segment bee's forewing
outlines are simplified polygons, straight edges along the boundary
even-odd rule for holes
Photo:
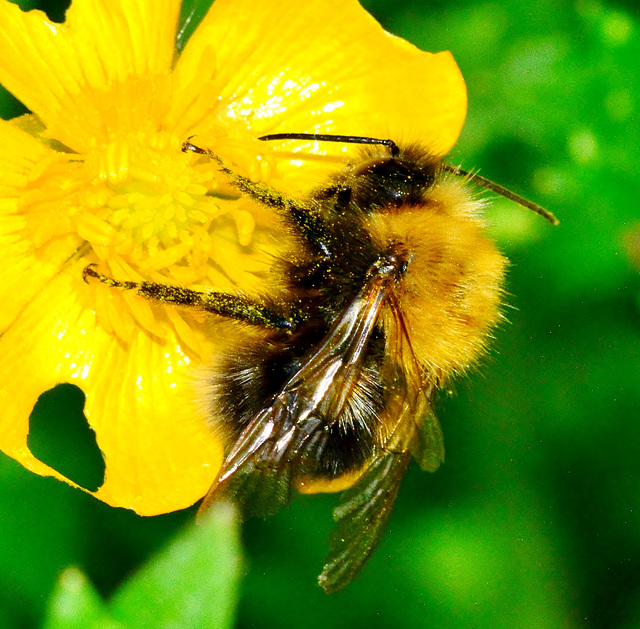
[[[245,513],[267,515],[273,513],[289,501],[293,483],[306,475],[313,466],[309,461],[322,455],[328,437],[327,418],[338,417],[363,376],[364,362],[362,358],[382,304],[389,290],[392,278],[374,274],[367,284],[336,321],[324,340],[320,343],[267,406],[252,419],[226,457],[218,477],[201,506],[202,511],[230,487],[237,500],[243,504]]]
[[[320,585],[328,592],[336,591],[347,585],[361,570],[382,536],[411,456],[415,457],[422,468],[429,471],[436,470],[444,459],[443,439],[439,423],[432,409],[432,400],[438,384],[418,363],[411,348],[401,312],[395,308],[393,297],[388,303],[394,315],[395,325],[388,333],[394,338],[388,340],[386,361],[383,370],[388,391],[388,402],[380,419],[383,426],[383,442],[372,462],[356,484],[344,492],[334,515],[337,525],[331,536],[330,552],[319,579]]]

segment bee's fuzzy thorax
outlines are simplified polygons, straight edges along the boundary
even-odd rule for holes
[[[385,334],[388,344],[397,342],[399,317],[406,329],[411,350],[417,362],[443,382],[451,375],[465,371],[478,359],[485,347],[488,334],[501,318],[500,309],[506,260],[484,234],[480,213],[483,203],[472,195],[463,181],[443,175],[430,192],[424,205],[400,207],[392,211],[370,214],[368,228],[379,249],[402,249],[408,260],[406,271],[395,287],[393,299],[383,315]]]

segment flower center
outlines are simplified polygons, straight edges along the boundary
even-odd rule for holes
[[[213,221],[227,211],[224,201],[205,195],[216,187],[216,168],[196,168],[191,165],[191,157],[181,152],[179,141],[166,134],[156,132],[153,136],[144,137],[142,132],[131,138],[121,139],[87,156],[84,166],[85,175],[94,185],[84,187],[83,198],[79,204],[84,210],[77,218],[78,234],[90,243],[99,257],[113,261],[114,257],[123,258],[127,265],[135,267],[144,274],[159,272],[173,265],[197,266],[203,264],[211,253],[210,233]]]

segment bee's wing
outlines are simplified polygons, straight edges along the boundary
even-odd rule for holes
[[[326,592],[331,593],[344,587],[361,571],[383,534],[412,454],[417,453],[434,469],[442,462],[440,457],[442,438],[433,434],[433,426],[440,427],[430,408],[430,401],[423,391],[418,391],[416,399],[412,400],[409,391],[398,390],[394,399],[398,402],[387,410],[388,418],[395,417],[395,424],[386,441],[357,483],[342,494],[340,503],[334,511],[334,518],[337,523],[330,540],[330,551],[319,579],[320,584]],[[425,422],[430,427],[422,444],[421,441]],[[423,422],[422,415],[425,405],[431,413]],[[394,411],[400,414],[393,416]]]
[[[392,510],[403,477],[411,457],[409,452],[396,452],[382,451],[373,461],[365,473],[353,487],[343,492],[340,503],[334,511],[334,519],[338,522],[330,537],[330,552],[319,579],[319,585],[329,594],[346,586],[360,571],[374,550],[383,532]]]
[[[360,571],[374,550],[388,521],[403,478],[412,454],[424,470],[435,471],[444,459],[444,448],[440,425],[432,409],[432,401],[437,383],[424,372],[414,357],[402,315],[391,303],[396,320],[392,333],[396,337],[390,340],[386,366],[391,392],[383,421],[389,428],[384,444],[357,483],[342,494],[341,501],[333,513],[337,524],[331,536],[329,555],[319,579],[320,584],[326,592],[330,593],[345,587]]]
[[[418,426],[415,436],[410,445],[410,451],[417,462],[424,471],[435,472],[444,460],[444,441],[439,421],[430,405],[421,418],[417,417],[416,419]]]
[[[271,515],[290,501],[292,478],[292,466],[272,455],[274,450],[285,452],[288,446],[295,447],[308,436],[303,430],[293,430],[287,414],[287,404],[285,400],[280,399],[277,403],[264,409],[253,418],[225,460],[218,477],[201,504],[199,512],[203,512],[230,487],[235,497],[243,506],[242,512],[246,515]]]
[[[388,408],[389,424],[394,427],[385,444],[387,449],[403,451],[408,448],[423,470],[432,472],[438,469],[445,457],[444,442],[440,424],[433,409],[433,399],[439,383],[416,358],[402,312],[393,298],[388,302],[395,324],[389,329],[387,369],[395,370],[386,376],[393,389],[392,402]]]
[[[248,513],[267,515],[276,511],[290,500],[291,488],[296,479],[304,476],[309,456],[318,456],[324,450],[329,434],[324,417],[338,417],[362,377],[364,366],[362,355],[377,320],[381,305],[388,294],[394,277],[387,275],[372,273],[365,287],[344,311],[320,345],[283,387],[267,407],[261,410],[249,423],[227,456],[217,479],[201,505],[202,512],[231,485],[233,492]]]
[[[340,503],[334,511],[334,518],[337,523],[330,540],[330,551],[318,582],[328,594],[346,586],[361,570],[374,550],[383,533],[390,516],[403,478],[412,455],[416,456],[423,469],[434,470],[441,464],[444,454],[439,424],[429,405],[429,414],[423,418],[409,411],[401,417],[385,445],[379,452],[355,485],[343,492]]]

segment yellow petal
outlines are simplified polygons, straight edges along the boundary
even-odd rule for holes
[[[100,94],[132,75],[144,76],[169,73],[174,53],[174,41],[180,4],[180,0],[73,0],[65,24],[55,24],[48,21],[44,13],[37,11],[23,12],[14,4],[0,0],[0,82],[40,118],[57,139],[77,151],[87,150],[92,136],[102,130],[94,124],[100,112]],[[82,107],[77,106],[76,99],[81,99]],[[87,99],[88,92],[94,96]]]
[[[273,132],[321,132],[391,138],[401,141],[421,141],[438,153],[445,154],[456,142],[466,114],[466,89],[457,65],[449,53],[429,54],[385,32],[355,0],[312,0],[294,3],[283,0],[217,0],[179,59],[175,72],[177,93],[170,121],[186,130],[182,133],[206,133],[207,125],[227,122],[243,129],[254,137]],[[316,151],[332,151],[326,145]],[[238,132],[230,125],[230,133]]]
[[[86,395],[85,416],[94,430],[106,462],[106,478],[96,496],[109,504],[130,508],[143,515],[157,514],[189,506],[207,491],[221,464],[221,446],[208,429],[202,409],[196,403],[193,358],[181,349],[175,336],[163,343],[139,330],[128,347],[99,326],[86,298],[91,292],[81,279],[83,262],[79,262],[72,269],[55,277],[24,310],[20,318],[0,339],[0,351],[4,357],[0,364],[0,400],[4,411],[0,415],[0,442],[4,451],[35,472],[68,480],[33,457],[27,448],[28,418],[40,394],[59,383],[67,382],[79,386]]]
[[[27,237],[27,217],[21,212],[25,195],[43,167],[55,158],[55,151],[48,148],[29,134],[5,121],[0,121],[0,304],[0,333],[7,328],[24,306],[47,284],[79,246],[79,241],[76,237],[57,238],[36,250],[31,239]]]

